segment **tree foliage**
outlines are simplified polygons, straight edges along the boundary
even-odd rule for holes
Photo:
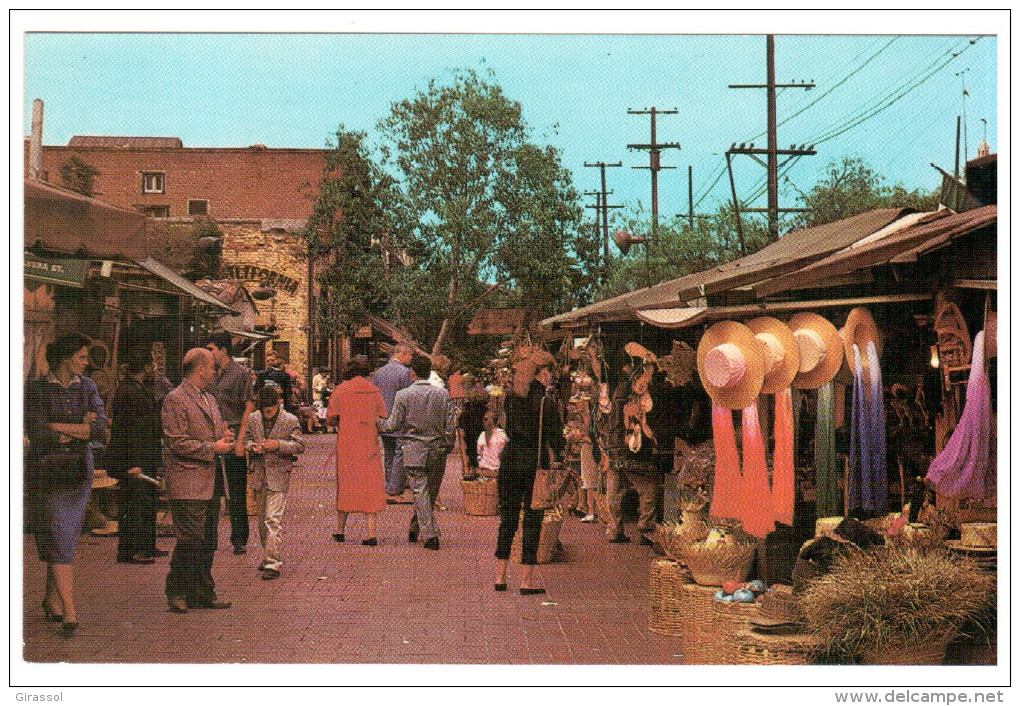
[[[885,178],[857,157],[845,157],[840,161],[833,161],[826,167],[826,176],[800,197],[804,205],[812,211],[800,214],[794,219],[795,227],[811,227],[851,217],[860,213],[879,208],[910,208],[920,211],[931,211],[937,207],[937,194],[925,192],[919,189],[910,190],[898,183],[890,187],[885,184]]]
[[[433,341],[433,352],[440,352],[455,325],[476,307],[491,304],[493,299],[476,300],[480,294],[501,291],[501,298],[548,311],[568,304],[576,292],[583,289],[587,267],[577,259],[585,252],[575,244],[581,214],[577,194],[555,148],[532,144],[520,103],[506,96],[499,85],[468,70],[455,71],[447,84],[434,81],[410,98],[396,103],[378,126],[387,140],[382,151],[402,193],[401,229],[407,241],[421,254],[421,266],[408,274],[411,280],[403,296],[414,297],[438,325],[426,338]],[[409,307],[399,306],[402,316],[411,316]]]
[[[392,215],[399,207],[399,199],[392,179],[380,170],[365,144],[366,133],[346,130],[342,123],[329,143],[325,158],[324,172],[305,232],[309,251],[320,263],[320,294],[317,307],[317,324],[323,335],[350,333],[367,314],[387,315],[389,303],[389,260],[392,252],[399,249],[399,243],[395,241]]]
[[[72,154],[62,163],[59,169],[60,177],[64,187],[82,194],[88,197],[93,197],[95,180],[101,173],[98,169],[77,156]]]

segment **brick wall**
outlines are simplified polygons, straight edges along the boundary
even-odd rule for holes
[[[94,185],[94,198],[126,208],[169,206],[169,217],[187,217],[189,200],[208,200],[208,217],[218,220],[262,218],[304,219],[309,216],[324,167],[324,150],[251,148],[173,148],[151,149],[114,148],[72,148],[64,146],[44,146],[42,152],[42,169],[50,183],[61,185],[60,168],[72,154],[100,171]],[[164,173],[164,194],[142,193],[142,174],[147,172]]]
[[[262,285],[267,277],[275,278],[270,284],[276,290],[275,305],[273,300],[258,301],[257,325],[269,325],[271,317],[275,314],[277,338],[290,344],[290,361],[288,367],[304,379],[307,367],[307,263],[303,260],[304,244],[300,234],[276,229],[263,231],[259,221],[219,224],[224,234],[221,273],[225,273],[232,279],[240,279],[251,292]]]

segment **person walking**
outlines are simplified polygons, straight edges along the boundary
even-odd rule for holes
[[[387,415],[391,413],[396,393],[412,384],[412,376],[408,366],[414,355],[414,348],[408,343],[399,343],[395,346],[392,358],[373,375],[371,381],[379,390],[383,399]],[[392,503],[402,503],[404,490],[407,485],[407,479],[400,456],[399,436],[392,433],[382,433],[382,440],[384,457],[386,501]]]
[[[368,361],[356,358],[347,365],[343,375],[344,381],[333,390],[327,410],[327,424],[337,426],[336,455],[336,495],[337,529],[332,538],[337,542],[344,543],[347,518],[350,513],[365,513],[367,537],[361,543],[366,546],[377,546],[375,515],[386,507],[384,480],[383,457],[377,424],[387,416],[382,393],[368,378]]]
[[[523,508],[522,560],[523,567],[520,591],[522,595],[544,594],[546,589],[534,586],[534,570],[544,511],[531,509],[532,492],[539,463],[552,461],[548,452],[561,453],[564,443],[561,423],[554,398],[545,396],[547,388],[552,382],[555,359],[548,352],[538,351],[516,364],[514,380],[506,400],[507,433],[509,441],[503,451],[497,481],[500,510],[500,522],[495,553],[497,568],[496,591],[507,591],[507,569],[513,540],[518,528]]]
[[[304,452],[300,423],[295,416],[281,409],[282,403],[279,392],[274,386],[267,386],[258,392],[257,401],[258,410],[249,415],[243,448],[251,455],[251,485],[256,500],[259,538],[264,552],[264,557],[259,567],[264,581],[279,578],[281,566],[282,524],[292,471],[297,455]]]
[[[257,372],[254,391],[257,392],[268,383],[272,383],[279,387],[285,410],[296,415],[297,409],[293,402],[293,378],[285,369],[286,362],[283,355],[273,350],[268,350],[265,355],[266,368]]]
[[[186,353],[182,361],[182,382],[165,399],[162,410],[163,431],[170,453],[165,469],[167,493],[177,541],[173,551],[165,584],[165,591],[170,612],[185,613],[192,608],[222,609],[231,607],[231,602],[218,599],[211,570],[218,541],[219,497],[215,495],[216,475],[222,475],[221,455],[234,451],[235,439],[221,418],[215,399],[204,390],[212,384],[215,373],[212,353],[204,348],[193,348]]]
[[[151,390],[150,381],[153,370],[151,350],[148,345],[136,345],[129,350],[126,359],[127,374],[117,387],[112,405],[110,442],[104,455],[105,464],[109,475],[121,482],[123,511],[119,524],[117,562],[150,565],[156,556],[164,556],[169,553],[156,548],[157,486],[142,477],[155,478],[162,463],[161,424],[157,402]]]
[[[250,533],[247,503],[248,467],[243,447],[249,415],[255,410],[252,379],[248,369],[236,362],[231,355],[232,337],[228,332],[218,332],[213,334],[205,347],[213,354],[215,374],[208,391],[216,400],[221,417],[234,436],[235,444],[233,451],[222,456],[226,480],[226,491],[218,481],[215,492],[217,499],[225,494],[231,527],[230,540],[235,555],[245,554]]]
[[[88,364],[88,340],[78,333],[59,337],[47,346],[45,356],[50,371],[45,377],[27,382],[25,393],[25,432],[29,442],[26,470],[30,525],[34,535],[39,559],[47,564],[45,593],[41,606],[47,619],[62,623],[63,636],[71,637],[79,626],[73,594],[73,563],[92,486],[94,463],[89,441],[105,439],[106,421],[104,406],[95,383],[83,374]]]
[[[381,425],[381,431],[388,433],[400,432],[403,464],[413,491],[415,509],[409,526],[408,541],[414,543],[422,535],[425,549],[438,550],[440,532],[435,520],[434,509],[445,470],[446,459],[453,446],[455,430],[453,411],[448,392],[431,384],[428,379],[433,365],[427,357],[419,356],[411,360],[411,370],[415,379],[411,386],[397,392],[391,414]]]

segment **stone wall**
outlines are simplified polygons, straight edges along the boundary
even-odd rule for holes
[[[277,340],[288,342],[290,351],[288,368],[304,379],[307,367],[307,263],[304,257],[304,241],[299,233],[275,228],[263,230],[262,221],[219,222],[224,235],[220,274],[224,279],[240,279],[251,293],[264,284],[277,292],[273,299],[255,302],[260,313],[256,316],[256,325],[270,325],[275,317]]]

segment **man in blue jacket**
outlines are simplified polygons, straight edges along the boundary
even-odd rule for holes
[[[414,355],[414,347],[405,343],[398,343],[395,347],[392,358],[373,374],[372,383],[380,389],[388,415],[392,412],[395,397],[398,391],[408,387],[412,384],[412,375],[408,366]],[[384,453],[385,485],[388,502],[401,502],[403,493],[407,483],[407,476],[403,469],[398,442],[399,434],[391,433],[381,433]]]

